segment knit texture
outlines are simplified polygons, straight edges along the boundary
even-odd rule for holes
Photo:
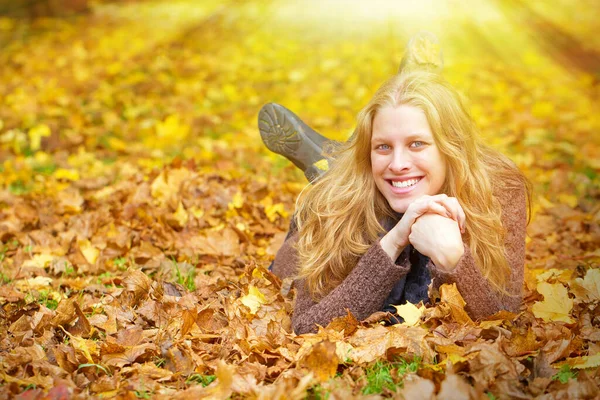
[[[480,319],[502,310],[517,311],[521,304],[524,273],[525,239],[527,218],[525,188],[518,188],[495,193],[502,206],[502,223],[507,232],[505,243],[506,253],[511,272],[506,288],[509,295],[504,295],[493,290],[475,263],[469,248],[466,244],[464,254],[451,272],[437,267],[428,258],[413,258],[410,253],[412,246],[407,246],[397,260],[392,260],[382,248],[378,240],[370,247],[344,281],[318,302],[313,301],[302,278],[294,281],[297,292],[292,319],[293,330],[298,334],[317,331],[317,325],[326,326],[333,318],[345,315],[348,309],[358,320],[363,320],[373,313],[381,310],[387,305],[386,300],[398,297],[398,283],[405,279],[404,289],[400,295],[400,302],[422,299],[424,294],[418,290],[408,290],[408,293],[417,293],[410,299],[406,298],[407,284],[422,285],[422,279],[428,279],[426,275],[419,271],[419,265],[410,263],[416,260],[426,260],[426,269],[429,273],[433,287],[437,289],[444,283],[455,283],[466,303],[465,310],[474,319]],[[291,230],[286,240],[277,254],[272,265],[273,272],[282,279],[295,276],[299,267],[297,253],[294,247],[298,236],[296,231]]]

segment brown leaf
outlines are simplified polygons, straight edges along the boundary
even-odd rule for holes
[[[197,315],[195,311],[185,309],[185,310],[182,311],[182,317],[183,323],[180,332],[181,338],[185,337],[185,336],[190,330],[196,322],[196,315]]]
[[[131,328],[118,331],[115,338],[115,342],[121,346],[135,346],[141,343],[144,337],[144,333],[140,326],[135,326]]]
[[[151,281],[144,273],[139,270],[132,270],[128,274],[123,281],[123,285],[125,286],[126,290],[133,294],[133,303],[136,304],[142,299],[148,296],[150,289],[151,285]]]
[[[352,347],[351,351],[347,352],[347,357],[358,363],[368,363],[376,360],[385,357],[389,349],[400,349],[409,354],[420,356],[426,362],[430,362],[433,358],[434,354],[432,350],[424,339],[427,334],[427,330],[420,327],[411,327],[400,325],[395,325],[388,327],[378,325],[372,328],[362,329],[357,330],[352,336],[348,338],[348,342]]]
[[[75,309],[74,300],[68,299],[62,299],[58,305],[57,309],[55,310],[56,314],[52,321],[53,324],[59,326],[64,326],[74,320],[77,316]]]
[[[339,362],[336,352],[336,344],[329,341],[321,341],[313,345],[311,350],[298,364],[315,374],[315,378],[320,382],[324,382],[335,376]]]
[[[149,359],[158,352],[156,345],[150,343],[147,343],[129,347],[128,345],[124,352],[107,354],[102,357],[102,363],[108,366],[121,368],[124,366],[129,365],[140,361],[145,361]]]
[[[499,381],[505,381],[512,384],[519,379],[519,374],[525,368],[515,360],[510,359],[506,354],[501,351],[498,343],[488,344],[490,343],[478,343],[468,348],[466,355],[472,352],[478,352],[478,356],[468,361],[470,374],[477,383],[481,385],[484,389],[488,389]]]
[[[404,399],[409,400],[430,400],[435,399],[435,386],[433,382],[427,379],[422,378],[418,376],[409,376],[404,379],[404,386],[399,395],[403,396]]]
[[[525,334],[523,334],[517,331],[513,331],[512,337],[510,339],[503,342],[503,347],[507,354],[513,357],[517,357],[525,355],[530,354],[536,351],[541,347],[543,343],[537,341],[537,337],[532,329],[528,329]]]
[[[471,386],[467,383],[465,379],[456,374],[449,373],[442,382],[440,390],[438,394],[438,399],[451,400],[463,400],[467,399],[472,400],[478,400],[484,398],[484,393],[479,393]]]
[[[464,309],[466,303],[457,288],[455,282],[451,285],[445,284],[439,288],[440,293],[441,301],[447,304],[450,308],[450,312],[454,320],[460,324],[474,325],[474,323]]]
[[[77,302],[73,301],[73,305],[77,316],[77,320],[75,324],[69,330],[72,334],[84,337],[84,338],[88,338],[91,332],[92,327],[87,318],[81,310]]]
[[[353,334],[358,328],[359,322],[349,310],[347,310],[347,314],[346,316],[334,318],[325,328],[340,332],[344,331],[344,336],[349,336]]]

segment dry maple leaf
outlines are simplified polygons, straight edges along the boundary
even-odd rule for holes
[[[533,314],[538,318],[542,318],[545,322],[554,321],[559,321],[568,323],[572,323],[573,319],[570,317],[570,313],[573,307],[573,300],[568,297],[567,289],[561,283],[552,284],[545,282],[540,282],[537,286],[537,291],[544,296],[544,301],[533,303],[532,310]]]
[[[407,325],[412,326],[416,325],[420,320],[423,313],[424,307],[422,304],[420,308],[409,302],[399,306],[394,305],[397,311],[397,314],[404,320],[403,323]]]
[[[600,300],[600,268],[592,268],[587,270],[586,274],[584,278],[576,278],[570,286],[570,290],[576,297],[578,301],[596,301]]]
[[[314,374],[317,381],[324,382],[333,377],[336,373],[339,362],[336,352],[336,344],[329,341],[322,341],[312,345],[310,352],[303,357],[298,364]]]
[[[451,314],[454,320],[459,323],[462,324],[474,325],[474,323],[470,317],[466,312],[464,308],[466,304],[455,283],[451,284],[452,285],[446,284],[440,286],[439,290],[441,301],[449,305]]]

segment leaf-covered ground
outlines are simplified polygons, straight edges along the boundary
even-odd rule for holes
[[[408,399],[489,398],[583,399],[600,397],[600,205],[600,126],[599,91],[600,39],[595,30],[599,10],[593,1],[555,2],[552,9],[509,1],[454,4],[454,10],[406,10],[421,18],[409,18],[385,2],[342,13],[337,2],[326,0],[311,8],[302,2],[232,1],[175,2],[129,2],[98,5],[90,13],[62,19],[0,19],[0,329],[0,398],[120,397],[125,398],[344,398],[403,396]],[[519,314],[501,313],[483,321],[473,321],[464,313],[462,299],[454,287],[444,287],[434,305],[401,309],[412,323],[383,327],[377,315],[359,324],[350,314],[317,333],[297,336],[290,332],[293,290],[266,270],[283,240],[296,197],[306,182],[292,164],[264,149],[255,124],[260,106],[272,100],[287,105],[325,135],[342,141],[351,132],[355,115],[381,82],[396,71],[408,36],[422,25],[440,35],[445,54],[447,78],[469,98],[471,110],[488,142],[511,157],[534,183],[535,193],[527,247],[525,298]]]

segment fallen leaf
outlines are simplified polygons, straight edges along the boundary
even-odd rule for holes
[[[268,301],[262,292],[256,287],[252,285],[248,285],[248,294],[240,298],[241,303],[248,307],[251,313],[255,315],[261,305],[269,303]]]
[[[462,324],[474,325],[474,323],[464,309],[466,303],[457,288],[455,283],[450,285],[446,284],[442,285],[439,289],[441,301],[449,305],[451,314],[454,320],[459,323]]]
[[[406,302],[405,304],[398,306],[394,305],[397,311],[397,314],[405,321],[402,323],[410,326],[413,326],[420,322],[420,319],[423,312],[424,306],[418,307],[410,302]]]
[[[339,362],[336,352],[336,344],[329,341],[321,341],[313,345],[310,351],[298,364],[315,374],[315,378],[320,382],[324,382],[335,376]]]
[[[595,368],[600,367],[600,353],[589,356],[583,356],[579,357],[569,358],[555,365],[559,367],[563,365],[568,365],[572,368],[579,369]]]
[[[100,250],[95,247],[91,244],[89,240],[83,240],[78,243],[80,250],[87,262],[93,265],[95,264],[100,254]]]
[[[537,286],[537,291],[544,296],[544,300],[533,304],[532,309],[533,314],[538,318],[542,318],[545,322],[554,321],[560,321],[568,323],[572,323],[573,321],[569,314],[573,307],[573,300],[568,297],[567,289],[561,283],[551,284],[544,282],[540,282]]]
[[[578,301],[595,301],[600,300],[600,269],[596,268],[588,269],[584,278],[576,278],[574,282],[570,288],[572,293],[576,296]]]

